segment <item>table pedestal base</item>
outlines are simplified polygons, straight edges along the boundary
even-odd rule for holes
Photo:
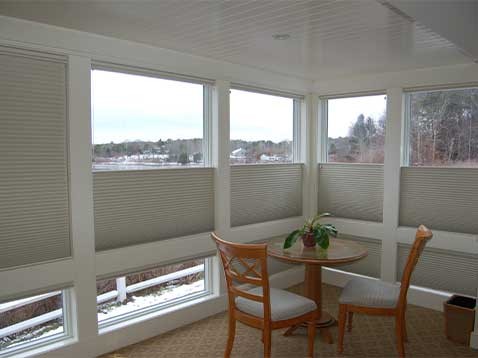
[[[322,310],[321,318],[316,321],[316,327],[326,342],[333,345],[333,339],[328,328],[336,323],[335,318],[328,313]],[[302,327],[307,329],[307,324],[303,322],[303,324],[290,327],[284,334],[284,336],[289,336],[293,334],[297,329]]]

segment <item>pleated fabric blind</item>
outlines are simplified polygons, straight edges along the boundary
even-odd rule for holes
[[[95,172],[93,176],[95,230],[96,250],[100,251],[155,241],[165,239],[212,231],[214,227],[214,168],[189,168],[187,169],[167,169],[105,172]]]
[[[368,256],[354,263],[336,267],[337,269],[349,272],[363,275],[376,278],[380,278],[381,262],[381,241],[379,240],[341,234],[339,236],[341,239],[353,241],[357,242],[362,245],[366,247],[368,251]]]
[[[0,269],[52,260],[71,256],[69,217],[68,168],[67,150],[66,85],[66,58],[59,56],[50,56],[27,51],[19,51],[0,47],[0,227]]]
[[[319,183],[319,187],[318,202],[319,212],[328,212],[337,217],[361,220],[380,222],[383,220],[383,165],[371,164],[345,164],[331,163],[329,164],[320,164],[318,177]]]
[[[447,168],[425,167],[403,167],[401,171],[400,216],[400,225],[414,227],[423,224],[433,229],[454,232],[478,234],[478,168]]]
[[[302,215],[302,164],[266,164],[262,165],[237,165],[231,166],[231,226],[238,226],[288,218]]]
[[[434,289],[475,296],[478,288],[478,255],[447,250],[426,247],[423,252],[419,260],[411,279],[411,284]],[[398,276],[396,280],[400,281],[405,266],[411,246],[404,244],[399,244],[398,249],[398,258],[397,262],[398,268],[397,272]]]

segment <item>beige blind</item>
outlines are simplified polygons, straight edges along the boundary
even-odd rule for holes
[[[425,167],[403,167],[401,171],[400,216],[400,225],[414,227],[424,224],[432,229],[465,233],[478,234],[478,168],[447,168]]]
[[[66,103],[66,59],[57,56],[50,59],[47,55],[24,51],[17,51],[0,47],[0,226],[0,269],[21,265],[37,263],[71,256],[69,218],[69,212]]]
[[[381,262],[381,241],[379,240],[371,239],[348,235],[339,235],[341,239],[343,239],[357,242],[362,245],[366,247],[368,251],[368,256],[354,263],[336,267],[337,269],[376,278],[380,278]]]
[[[167,169],[101,172],[94,172],[94,207],[96,250],[99,251],[128,246],[170,238],[212,231],[214,227],[214,168],[188,168],[186,169]]]
[[[476,296],[478,284],[478,255],[426,247],[423,252],[420,258],[412,276],[411,284],[434,289]],[[403,244],[399,244],[398,251],[398,259],[397,263],[398,267],[398,276],[397,280],[400,280],[410,251],[410,245]]]
[[[263,165],[237,165],[231,166],[231,226],[238,226],[275,220],[298,216],[302,216],[302,164],[265,164]]]
[[[329,164],[319,164],[319,187],[318,202],[319,212],[328,212],[338,217],[361,220],[381,222],[383,217],[383,165],[371,164],[347,164],[329,163]]]

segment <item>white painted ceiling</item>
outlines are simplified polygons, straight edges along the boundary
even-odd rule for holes
[[[362,73],[393,71],[472,62],[470,58],[464,55],[450,42],[381,0],[236,0],[232,1],[206,0],[111,1],[103,0],[76,0],[24,1],[0,0],[0,14],[143,43],[225,61],[313,79],[327,78]],[[273,40],[273,34],[290,33],[290,40]]]

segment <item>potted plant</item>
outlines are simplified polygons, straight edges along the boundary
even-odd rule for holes
[[[299,237],[301,237],[304,245],[304,247],[311,248],[315,247],[317,243],[324,250],[329,247],[329,236],[336,237],[338,232],[334,225],[328,224],[322,224],[318,221],[324,217],[329,217],[332,215],[328,213],[322,213],[306,221],[302,228],[295,230],[288,235],[284,242],[283,248],[286,249],[292,247]]]

